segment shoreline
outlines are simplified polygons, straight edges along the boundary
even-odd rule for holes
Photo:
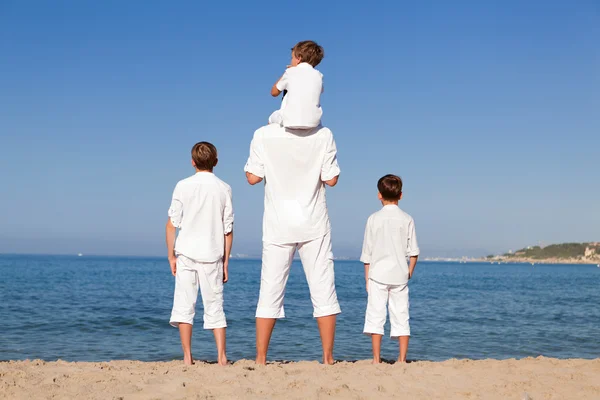
[[[256,366],[252,360],[239,360],[226,367],[199,361],[194,366],[185,366],[182,361],[158,362],[123,361],[95,362],[78,362],[30,360],[0,362],[0,398],[23,399],[44,398],[117,399],[207,398],[221,399],[248,398],[252,399],[355,398],[442,398],[447,399],[480,398],[491,399],[524,398],[525,393],[533,399],[556,398],[600,399],[600,359],[559,359],[540,357],[530,358],[494,360],[453,359],[444,361],[413,361],[406,364],[385,364],[372,365],[369,360],[335,362],[333,366],[322,365],[316,361],[274,361],[265,366]]]

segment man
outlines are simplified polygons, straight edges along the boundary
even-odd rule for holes
[[[322,342],[324,364],[332,364],[336,321],[336,315],[341,312],[335,289],[333,255],[331,249],[330,225],[325,198],[325,184],[332,187],[337,184],[340,171],[336,157],[337,151],[331,130],[320,126],[309,130],[289,130],[277,124],[271,124],[256,130],[251,145],[250,154],[245,170],[248,182],[253,185],[265,180],[265,194],[263,224],[263,250],[260,293],[256,314],[256,364],[265,364],[269,342],[276,320],[285,316],[283,306],[285,287],[294,255],[297,250],[301,259],[308,283],[313,307],[313,315],[317,320]]]

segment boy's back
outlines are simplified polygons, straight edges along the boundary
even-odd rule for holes
[[[307,63],[300,63],[296,67],[290,68],[286,71],[281,79],[277,84],[277,88],[281,91],[286,90],[288,91],[283,101],[282,110],[283,126],[291,128],[304,129],[315,127],[319,125],[322,117],[322,110],[320,104],[320,96],[323,89],[323,74]]]
[[[197,172],[196,174],[178,182],[174,191],[172,204],[169,213],[174,226],[180,228],[175,247],[176,252],[196,261],[203,262],[213,262],[222,258],[224,250],[224,234],[230,231],[233,220],[231,194],[230,186],[210,172]]]
[[[409,269],[407,261],[407,257],[418,255],[419,251],[416,238],[414,222],[411,216],[394,204],[388,204],[370,216],[368,220],[361,261],[370,261],[369,278],[380,283],[395,285],[406,284],[409,278]]]

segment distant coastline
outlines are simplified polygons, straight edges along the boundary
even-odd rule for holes
[[[515,252],[510,251],[501,255],[489,255],[484,258],[477,259],[478,262],[503,263],[520,263],[543,264],[583,264],[600,265],[600,242],[590,242],[586,243],[571,243],[555,244],[543,247],[541,246],[531,246],[518,250]]]

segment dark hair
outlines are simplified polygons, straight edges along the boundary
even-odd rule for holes
[[[216,147],[212,144],[208,142],[199,142],[194,145],[191,151],[192,159],[195,165],[198,170],[212,171],[214,167],[217,163],[217,151]]]
[[[315,67],[321,62],[324,57],[324,48],[313,41],[301,41],[295,45],[292,49],[293,54],[303,62],[308,63],[314,67]]]
[[[392,174],[388,174],[379,179],[377,186],[379,191],[381,194],[383,199],[387,201],[394,201],[399,199],[402,193],[402,189],[403,183],[401,178],[397,176]]]

